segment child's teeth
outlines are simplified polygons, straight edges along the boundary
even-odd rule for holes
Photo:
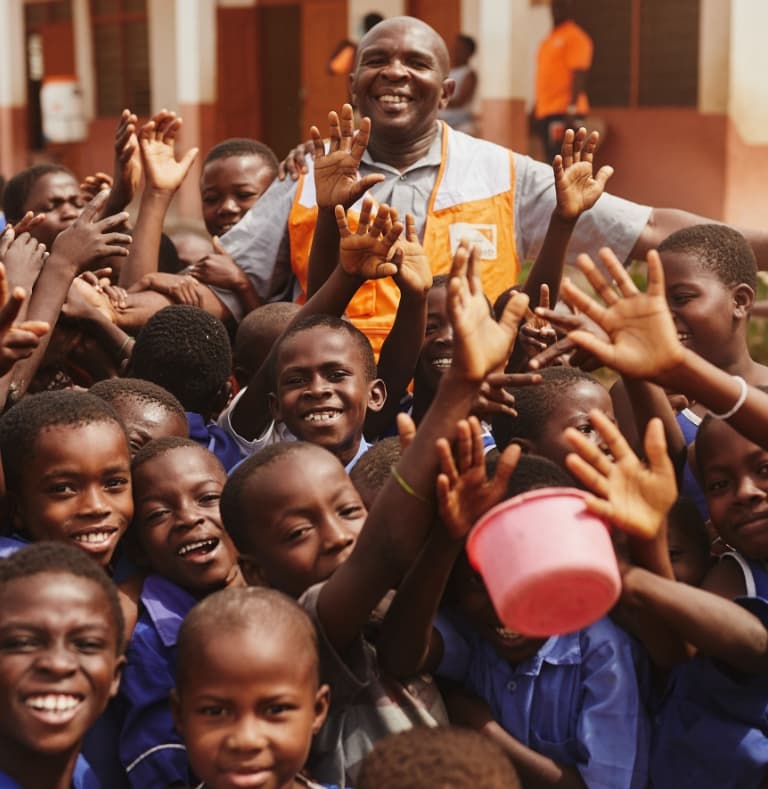
[[[51,694],[43,696],[37,696],[26,699],[25,703],[29,706],[35,709],[60,712],[72,709],[80,703],[80,699],[74,696],[59,694]]]
[[[335,411],[328,411],[326,412],[314,412],[310,413],[305,416],[305,421],[318,422],[330,421],[335,418],[339,413]]]
[[[452,361],[451,357],[441,357],[433,361],[433,366],[443,369],[450,368]]]
[[[75,541],[93,544],[102,543],[108,541],[111,536],[112,532],[92,532],[90,533],[78,534],[74,535]]]
[[[496,630],[497,634],[504,638],[510,639],[519,637],[520,634],[503,627],[497,627]]]
[[[216,539],[205,539],[207,540],[202,540],[182,546],[177,552],[179,556],[183,556],[195,550],[208,547],[213,548],[216,543]]]

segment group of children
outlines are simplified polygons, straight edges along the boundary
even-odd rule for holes
[[[708,225],[677,232],[648,258],[648,289],[642,294],[609,249],[599,265],[582,255],[578,265],[604,303],[562,278],[564,249],[575,223],[600,197],[611,170],[592,171],[598,135],[568,132],[554,166],[557,218],[524,283],[513,283],[493,308],[478,283],[479,253],[461,241],[451,262],[427,260],[410,217],[367,200],[354,228],[344,206],[337,206],[338,250],[317,234],[308,263],[336,267],[306,303],[262,303],[258,289],[218,242],[257,202],[278,172],[273,152],[254,140],[227,140],[211,150],[202,167],[201,198],[210,244],[186,258],[163,232],[166,213],[197,152],[175,158],[180,119],[165,110],[143,125],[126,109],[117,125],[115,173],[79,180],[59,165],[37,165],[9,179],[2,204],[9,226],[0,238],[0,391],[6,410],[0,421],[4,525],[0,553],[0,785],[24,789],[209,787],[540,787],[768,787],[768,402],[768,369],[750,357],[745,339],[756,287],[756,260],[745,240],[729,227]],[[463,546],[479,516],[506,498],[542,487],[584,487],[590,508],[612,523],[623,594],[611,614],[576,632],[535,639],[505,628]],[[348,303],[369,280],[391,276],[400,292],[399,310],[377,358],[368,338],[344,316]],[[601,365],[619,373],[611,390],[581,368]],[[334,161],[316,144],[314,171]],[[134,224],[125,210],[144,183]]]

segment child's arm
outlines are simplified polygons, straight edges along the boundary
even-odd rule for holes
[[[133,237],[131,253],[120,271],[119,285],[127,289],[147,274],[157,271],[161,234],[166,213],[171,201],[187,174],[198,152],[197,148],[190,149],[178,163],[175,157],[175,141],[182,122],[173,112],[161,111],[139,131],[139,141],[145,176],[145,184]]]
[[[520,446],[512,444],[500,455],[494,479],[487,480],[481,426],[476,416],[468,420],[461,420],[457,426],[455,463],[449,442],[443,438],[438,441],[436,447],[440,460],[441,473],[437,476],[437,495],[440,520],[433,527],[418,557],[404,577],[384,619],[377,643],[377,656],[383,669],[394,676],[404,678],[411,677],[423,671],[435,672],[442,658],[443,647],[441,635],[432,626],[454,563],[464,547],[466,537],[478,517],[502,499],[521,453]]]
[[[768,394],[749,386],[744,389],[739,381],[683,346],[679,341],[672,317],[666,303],[663,271],[658,254],[653,250],[648,253],[648,287],[646,293],[641,293],[613,253],[605,248],[600,258],[619,290],[614,289],[587,254],[578,256],[578,265],[596,291],[602,296],[606,306],[600,304],[571,281],[563,281],[562,298],[573,308],[584,312],[607,334],[607,339],[602,339],[582,330],[570,332],[571,340],[598,358],[605,364],[626,375],[651,380],[663,387],[682,394],[704,405],[715,413],[727,413],[744,398],[740,406],[728,419],[730,425],[754,442],[768,447]]]
[[[452,365],[442,377],[436,396],[414,437],[374,504],[350,558],[340,566],[322,588],[317,603],[317,613],[328,640],[340,654],[359,635],[371,612],[388,590],[398,585],[406,568],[411,565],[424,542],[434,511],[432,496],[439,462],[434,450],[438,438],[454,439],[457,422],[467,416],[477,391],[487,374],[505,363],[515,339],[519,321],[527,306],[527,297],[519,293],[512,296],[498,324],[491,316],[475,270],[475,252],[462,243],[454,258],[448,292],[448,313],[453,327],[454,345]]]
[[[378,364],[378,375],[384,382],[389,394],[381,411],[369,411],[365,425],[366,436],[377,437],[392,423],[399,405],[400,395],[404,393],[414,373],[426,329],[427,307],[427,295],[432,284],[432,272],[429,260],[418,240],[414,218],[409,213],[406,217],[405,238],[398,240],[399,266],[393,277],[400,290],[400,299],[393,325],[382,346]]]
[[[328,113],[330,149],[326,152],[318,127],[312,126],[311,131],[313,146],[313,161],[318,217],[315,232],[318,237],[316,254],[311,258],[308,274],[307,296],[316,292],[334,270],[339,242],[334,216],[335,206],[342,205],[346,210],[359,199],[370,187],[384,179],[383,174],[373,174],[360,178],[358,172],[360,162],[367,146],[370,133],[370,118],[361,118],[358,132],[354,131],[354,115],[351,105],[344,103],[340,116],[335,112]]]
[[[114,146],[115,154],[113,176],[110,197],[105,210],[105,214],[117,213],[124,210],[132,201],[139,187],[142,175],[142,162],[137,135],[137,116],[128,109],[124,109],[116,129]]]
[[[51,253],[37,279],[30,298],[26,319],[54,326],[57,320],[73,279],[95,260],[113,256],[125,256],[132,237],[112,230],[125,222],[127,214],[119,214],[99,220],[98,217],[108,197],[108,192],[102,191],[83,210],[80,216],[70,227],[60,233],[54,242]],[[14,402],[25,393],[47,349],[50,338],[49,332],[43,336],[31,356],[17,364],[12,371],[9,392]]]

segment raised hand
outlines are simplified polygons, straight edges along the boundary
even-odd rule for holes
[[[610,249],[600,250],[600,259],[617,286],[618,292],[606,279],[588,255],[580,255],[576,263],[607,306],[602,306],[570,280],[564,280],[561,289],[561,297],[572,309],[582,312],[605,332],[607,340],[582,329],[570,331],[569,336],[573,342],[596,357],[603,363],[628,376],[649,379],[657,378],[680,363],[685,350],[679,339],[666,301],[663,270],[658,254],[652,249],[648,254],[648,287],[646,293],[640,292],[621,263]]]
[[[436,482],[438,509],[443,526],[454,540],[463,540],[479,517],[504,498],[510,477],[517,465],[521,452],[519,445],[510,444],[499,458],[494,477],[489,480],[486,473],[481,424],[475,416],[458,422],[454,453],[449,442],[443,438],[439,439],[436,445],[441,471]]]
[[[98,313],[114,324],[117,320],[117,313],[109,298],[98,284],[94,284],[92,278],[87,276],[89,272],[85,274],[75,278],[70,286],[66,300],[62,308],[62,312],[65,316],[75,319],[88,319],[91,315]]]
[[[344,209],[340,204],[335,207],[335,214],[340,237],[339,262],[346,274],[366,280],[392,276],[397,273],[399,263],[395,261],[395,255],[402,259],[402,252],[392,251],[403,229],[403,225],[397,220],[397,212],[385,204],[379,205],[375,218],[370,218],[374,203],[369,197],[363,201],[356,234],[351,232]]]
[[[58,235],[52,247],[51,254],[68,260],[76,265],[79,272],[83,271],[94,260],[105,257],[118,256],[127,256],[129,246],[132,240],[130,235],[118,232],[110,232],[114,228],[122,226],[128,217],[128,213],[122,212],[99,220],[98,217],[109,196],[109,190],[102,190],[86,205],[78,219],[70,226]]]
[[[32,355],[39,344],[40,338],[50,331],[49,323],[40,321],[27,321],[16,324],[15,321],[28,294],[23,288],[15,287],[9,296],[5,267],[0,263],[0,377],[9,372],[15,363]]]
[[[92,175],[86,176],[84,180],[80,184],[81,196],[84,203],[90,202],[102,189],[111,189],[113,185],[113,178],[109,174],[102,172],[98,172]]]
[[[329,112],[329,149],[327,153],[319,129],[314,125],[310,130],[313,147],[314,172],[317,204],[320,208],[334,208],[338,203],[347,209],[361,197],[370,187],[384,179],[384,174],[373,174],[360,178],[358,173],[359,165],[368,143],[371,125],[369,117],[361,119],[359,131],[355,132],[353,111],[351,105],[343,104],[340,117],[335,111]]]
[[[10,288],[20,287],[29,293],[34,285],[48,255],[45,244],[40,243],[27,232],[16,234],[13,228],[9,227],[0,235],[0,259],[5,267],[5,277]]]
[[[497,324],[493,319],[479,278],[475,273],[476,250],[463,241],[459,245],[453,260],[447,295],[448,316],[453,330],[453,352],[451,373],[469,381],[482,382],[489,373],[502,369],[506,363],[516,340],[519,324],[530,302],[526,294],[512,293]]]
[[[648,539],[653,539],[664,523],[668,512],[677,496],[674,468],[668,454],[663,425],[658,417],[649,421],[644,440],[644,447],[649,465],[643,464],[631,449],[619,430],[602,411],[594,410],[589,413],[590,420],[602,437],[613,456],[613,460],[605,454],[592,442],[574,428],[567,428],[565,435],[575,452],[566,457],[567,469],[597,495],[588,497],[587,505],[590,510],[605,518],[630,535]]]
[[[25,232],[29,232],[31,229],[40,224],[45,220],[45,213],[40,213],[36,214],[32,211],[28,211],[15,225],[8,225],[7,227],[12,228],[18,237]]]
[[[298,180],[301,174],[309,173],[306,161],[306,156],[312,154],[315,146],[311,140],[302,143],[292,148],[283,160],[278,164],[278,179],[282,181],[289,177],[293,180]]]
[[[198,153],[198,148],[192,148],[178,162],[175,157],[175,141],[182,124],[182,119],[177,117],[175,113],[162,110],[141,128],[138,136],[146,181],[146,188],[165,193],[173,193],[180,187]]]
[[[471,409],[471,413],[480,419],[488,420],[497,414],[505,414],[513,417],[517,415],[514,406],[514,396],[508,391],[507,387],[517,387],[538,384],[541,380],[541,376],[535,373],[509,373],[497,372],[490,374],[486,377],[474,399]]]
[[[114,146],[115,153],[114,166],[114,184],[110,203],[110,207],[114,210],[122,210],[132,201],[139,187],[143,170],[142,159],[137,134],[138,118],[128,109],[124,109],[116,130]]]
[[[578,346],[570,337],[568,333],[577,330],[583,330],[591,333],[597,337],[608,340],[608,335],[593,321],[583,313],[572,313],[558,312],[542,306],[536,309],[536,314],[541,318],[546,320],[556,331],[566,334],[547,347],[542,349],[529,360],[529,366],[533,369],[539,369],[559,362],[563,357],[567,356],[567,363],[571,366],[578,367],[586,371],[592,371],[602,366],[601,362]]]
[[[581,128],[576,132],[570,129],[565,132],[561,152],[553,161],[557,206],[557,212],[562,219],[575,222],[583,212],[590,209],[603,193],[607,182],[614,172],[611,166],[602,166],[597,173],[593,175],[593,156],[599,142],[599,133],[595,130],[588,135],[585,128]]]
[[[398,271],[394,277],[396,283],[402,293],[410,293],[418,296],[426,294],[432,286],[433,277],[429,259],[418,238],[414,216],[406,213],[405,232],[397,241],[396,248],[402,252],[402,260]]]

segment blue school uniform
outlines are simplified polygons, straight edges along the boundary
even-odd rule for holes
[[[562,764],[576,766],[589,789],[639,789],[646,786],[650,729],[636,668],[641,653],[629,637],[606,617],[579,632],[549,638],[534,656],[513,668],[457,614],[441,612],[434,623],[443,638],[444,654],[436,674],[459,682],[488,703],[496,721],[521,743]]]
[[[214,454],[222,464],[228,473],[244,458],[240,448],[233,437],[222,428],[212,422],[206,423],[202,415],[194,412],[186,412],[189,429],[189,437],[196,442]]]
[[[699,653],[690,661],[672,671],[660,711],[656,716],[651,761],[651,776],[654,789],[747,789],[761,787],[768,771],[768,676],[744,674]],[[768,627],[768,573],[763,564],[734,554],[728,554],[741,565],[750,596],[738,598],[734,601],[751,611]]]
[[[705,494],[699,482],[694,475],[686,457],[684,461],[681,484],[681,494],[694,502],[704,520],[709,520],[709,512]],[[676,420],[684,438],[687,447],[694,441],[702,420],[702,418],[687,408],[676,414]]]
[[[127,662],[121,682],[120,695],[125,705],[125,718],[120,740],[120,760],[128,774],[130,785],[136,789],[164,789],[175,782],[190,786],[195,784],[190,778],[186,752],[182,739],[175,729],[169,705],[170,692],[175,686],[175,668],[177,639],[182,620],[198,600],[175,584],[157,575],[150,575],[144,582],[138,621],[127,650]]]
[[[102,789],[103,785],[97,780],[87,761],[79,754],[74,770],[71,785],[72,789]],[[24,789],[18,783],[5,773],[0,772],[0,789]]]

